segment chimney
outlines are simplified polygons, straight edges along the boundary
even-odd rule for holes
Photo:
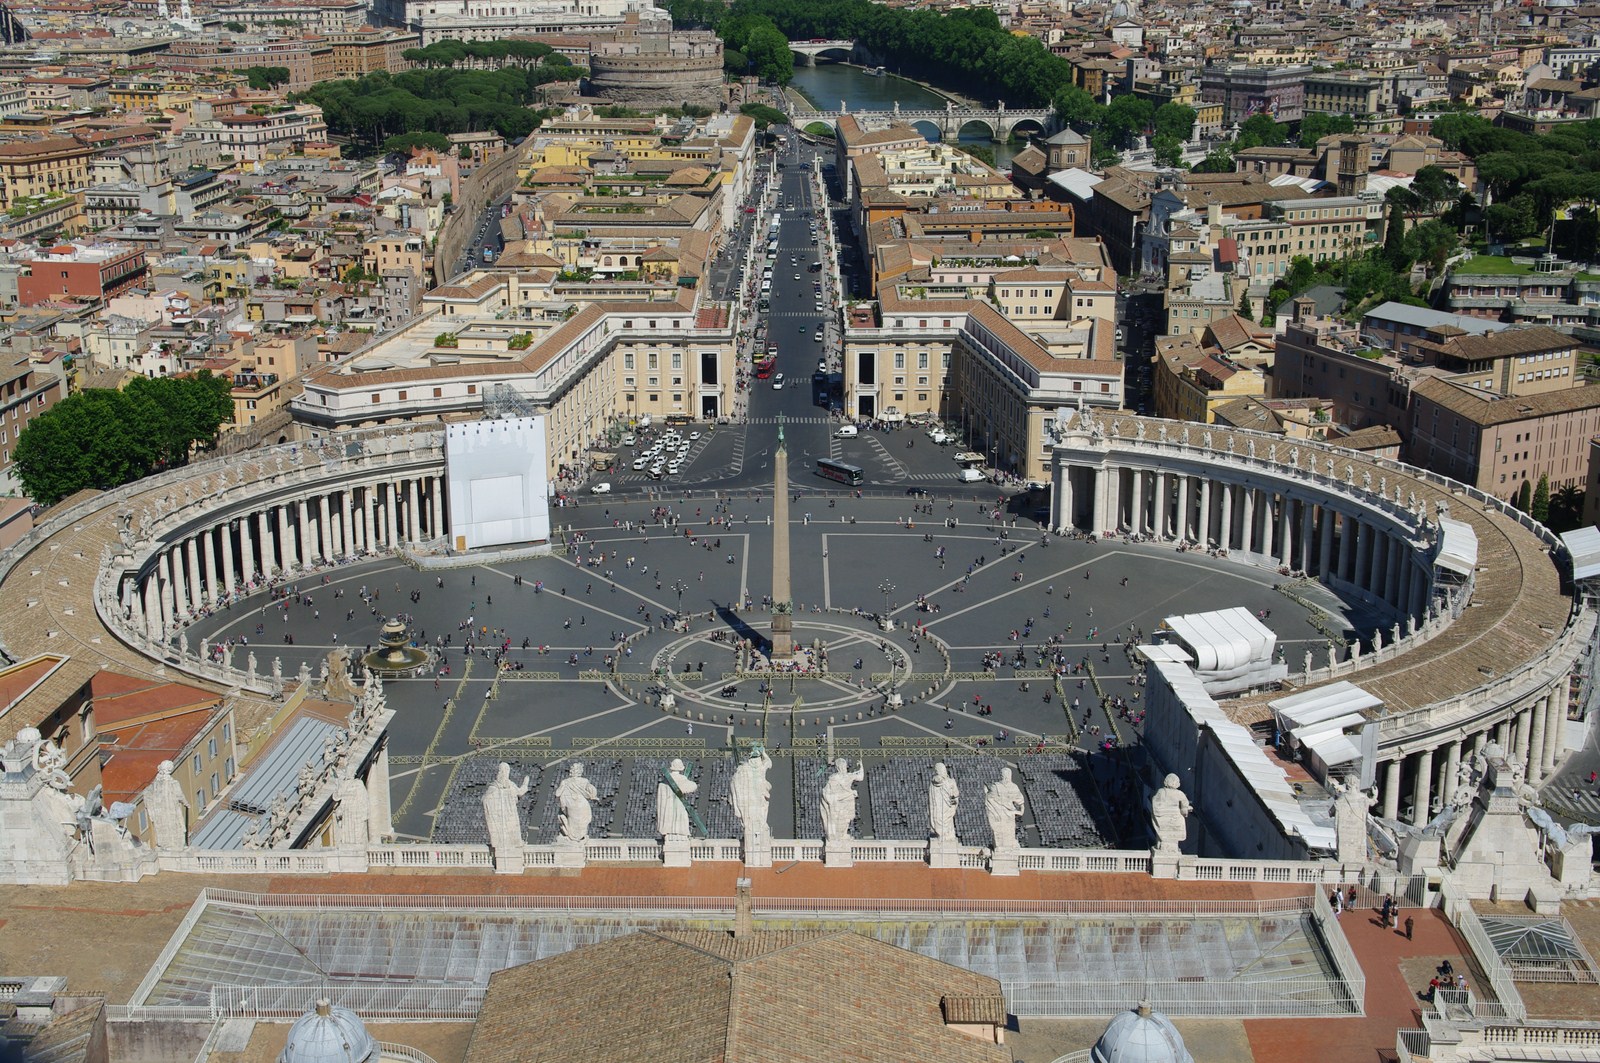
[[[736,880],[736,902],[733,933],[736,939],[748,938],[754,935],[753,917],[751,899],[751,879],[746,877]]]

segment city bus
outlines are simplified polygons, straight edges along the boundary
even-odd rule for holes
[[[821,459],[816,464],[816,471],[819,476],[850,486],[860,486],[863,482],[863,471],[861,467],[826,459]]]
[[[777,361],[776,357],[768,356],[757,363],[756,368],[756,377],[759,379],[768,379],[772,374]]]

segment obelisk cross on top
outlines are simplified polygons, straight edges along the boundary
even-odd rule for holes
[[[787,473],[787,450],[784,432],[784,419],[781,412],[778,417],[778,436],[774,459],[774,540],[772,581],[771,658],[774,662],[787,662],[793,655],[792,614],[793,610],[790,565],[789,502],[789,487]]]

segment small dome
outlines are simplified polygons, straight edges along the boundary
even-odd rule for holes
[[[326,999],[319,999],[309,1012],[296,1021],[290,1029],[285,1047],[278,1059],[278,1063],[375,1063],[380,1058],[377,1043],[369,1034],[360,1018],[351,1009],[333,1005]]]
[[[1157,1012],[1145,1001],[1113,1018],[1091,1052],[1092,1063],[1194,1063],[1180,1035],[1169,1019]]]

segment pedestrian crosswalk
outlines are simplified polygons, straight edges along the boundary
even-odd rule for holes
[[[1540,803],[1557,814],[1591,824],[1600,824],[1600,798],[1593,789],[1581,785],[1583,779],[1560,779],[1546,785],[1540,789]]]
[[[805,416],[793,416],[785,415],[782,422],[787,425],[804,424],[838,424],[837,419],[823,415]],[[772,417],[753,417],[745,419],[747,424],[778,424],[777,416]]]

